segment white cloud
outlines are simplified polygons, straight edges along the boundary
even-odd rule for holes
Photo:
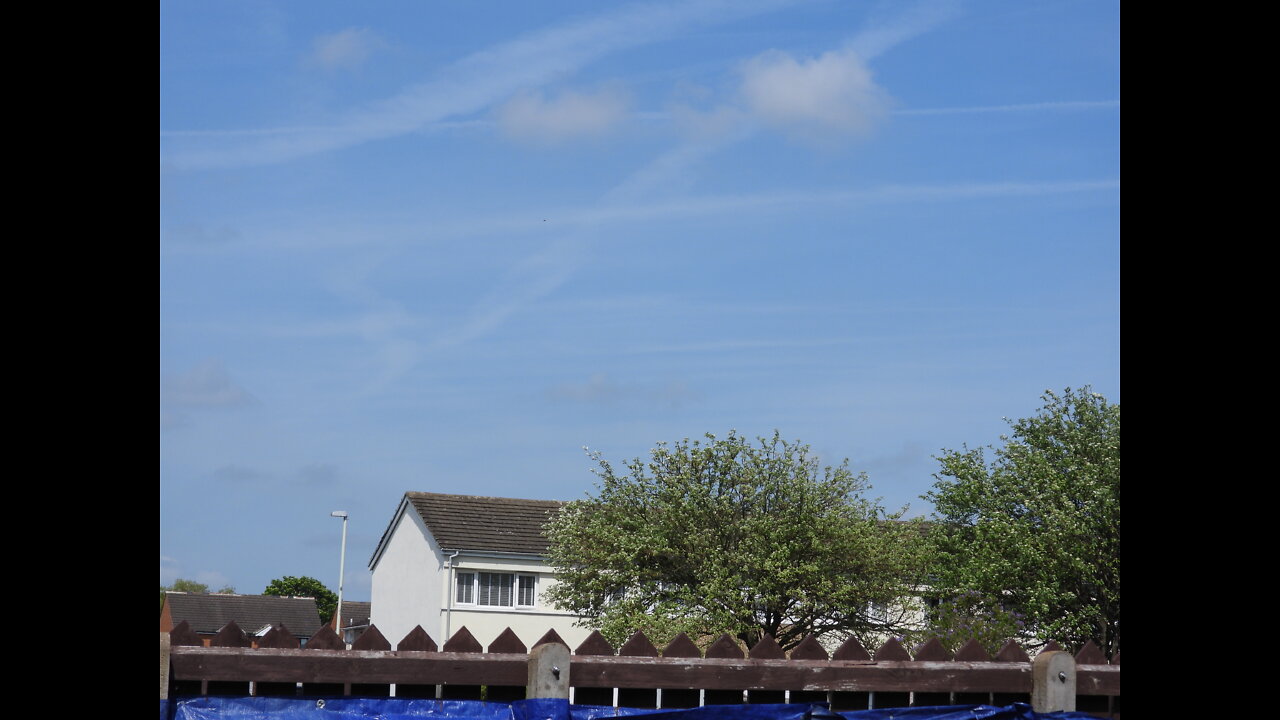
[[[893,3],[882,7],[891,8],[891,15],[873,20],[849,42],[849,47],[863,59],[869,61],[898,45],[930,31],[961,14],[962,8],[957,0],[925,0],[911,5]]]
[[[481,111],[522,88],[535,87],[559,80],[588,63],[612,53],[664,39],[695,26],[719,24],[784,7],[795,0],[698,0],[685,3],[639,3],[592,17],[545,28],[474,53],[444,67],[423,83],[407,87],[396,95],[349,112],[327,126],[295,127],[285,132],[263,131],[204,134],[165,133],[161,153],[161,167],[202,168],[255,166],[283,162],[305,156],[415,132],[431,124]]]
[[[221,363],[215,360],[208,360],[186,373],[161,378],[161,398],[162,404],[180,407],[234,407],[252,404],[255,400],[249,393],[233,381]]]
[[[338,479],[338,470],[335,465],[326,463],[315,463],[299,468],[298,476],[302,483],[311,486],[325,486],[335,484]]]
[[[174,558],[162,555],[159,557],[159,577],[161,585],[170,585],[178,578],[180,570],[180,563]]]
[[[240,483],[249,482],[260,480],[265,478],[264,474],[252,468],[231,464],[222,466],[214,470],[212,475],[214,480],[220,482]]]
[[[562,383],[549,389],[548,396],[555,401],[566,401],[588,405],[594,405],[610,407],[622,404],[629,406],[679,409],[686,402],[700,400],[702,395],[681,381],[671,381],[660,384],[647,383],[633,384],[620,384],[603,374],[593,374],[585,383]]]
[[[540,92],[522,92],[503,106],[498,113],[500,126],[505,134],[517,140],[540,142],[555,142],[587,136],[602,136],[625,117],[628,107],[628,98],[620,91],[604,89],[594,93],[562,92],[556,97],[547,100]]]
[[[343,69],[352,69],[362,65],[375,50],[385,46],[385,41],[370,29],[351,27],[333,34],[317,36],[313,41],[313,48],[307,59],[307,64],[328,70]]]
[[[764,122],[802,139],[825,140],[835,137],[865,135],[887,116],[890,108],[890,97],[873,80],[870,72],[858,55],[850,50],[831,51],[811,59],[797,59],[786,53],[774,50],[763,54],[749,61],[743,68],[742,94],[749,109]]]

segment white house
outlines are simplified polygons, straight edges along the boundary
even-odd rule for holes
[[[574,625],[580,616],[559,611],[544,602],[545,593],[555,581],[554,568],[546,563],[547,542],[541,528],[565,503],[561,502],[416,492],[406,492],[368,564],[372,575],[372,622],[394,646],[418,624],[441,645],[464,625],[485,648],[508,626],[529,646],[552,628],[573,648],[585,640],[590,631]]]

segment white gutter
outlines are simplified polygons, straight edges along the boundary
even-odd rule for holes
[[[456,550],[449,557],[447,561],[447,567],[449,571],[447,574],[447,581],[445,589],[446,597],[445,609],[444,630],[441,640],[441,649],[443,649],[443,644],[450,638],[451,626],[451,617],[454,594],[456,567],[453,562],[462,550]]]

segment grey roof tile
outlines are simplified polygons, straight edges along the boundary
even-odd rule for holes
[[[233,619],[245,633],[253,633],[266,626],[283,624],[297,637],[310,637],[321,625],[316,603],[313,598],[300,598],[254,595],[165,592],[174,626],[185,619],[196,633],[215,633]]]
[[[460,550],[475,550],[545,555],[547,550],[547,542],[541,528],[567,503],[561,501],[533,500],[416,492],[408,492],[406,496],[442,548]]]

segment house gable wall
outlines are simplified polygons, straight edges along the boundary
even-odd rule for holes
[[[416,511],[411,506],[403,505],[372,573],[372,623],[376,625],[393,647],[416,626],[420,625],[442,645],[444,640],[439,638],[445,557]]]

